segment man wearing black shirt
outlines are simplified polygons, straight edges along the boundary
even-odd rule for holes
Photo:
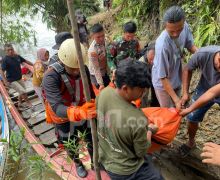
[[[3,58],[1,68],[2,66],[2,70],[1,74],[3,79],[3,81],[6,87],[10,87],[16,90],[19,94],[18,98],[19,102],[18,101],[18,106],[21,106],[22,100],[23,98],[26,103],[27,101],[28,106],[31,107],[31,103],[28,100],[26,93],[24,84],[22,80],[21,66],[20,65],[24,62],[28,64],[29,65],[33,66],[33,64],[25,59],[19,55],[16,54],[12,45],[10,44],[5,44],[4,48],[6,53],[6,56]],[[5,76],[4,72],[6,72],[6,78]]]

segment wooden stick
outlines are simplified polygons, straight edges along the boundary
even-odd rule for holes
[[[75,45],[77,52],[78,59],[80,70],[82,80],[83,84],[85,97],[87,102],[88,102],[91,100],[89,88],[88,81],[86,73],[85,68],[83,61],[82,53],[80,43],[78,28],[76,19],[74,7],[73,0],[67,0],[68,9],[70,17],[71,24],[73,32],[74,39]],[[101,180],[101,176],[99,167],[98,162],[98,145],[97,136],[96,125],[94,120],[90,120],[91,128],[93,143],[93,161],[96,174],[96,178],[97,180]]]

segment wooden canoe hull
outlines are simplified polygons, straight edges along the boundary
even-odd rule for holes
[[[6,112],[6,108],[1,94],[0,97],[0,116],[1,130],[1,134],[0,138],[6,142],[0,142],[0,179],[4,179],[4,170],[6,166],[7,154],[8,147],[9,143],[9,127],[8,118]]]
[[[49,148],[45,147],[42,143],[40,139],[36,136],[33,130],[33,128],[28,127],[26,119],[25,121],[21,115],[21,114],[15,106],[14,103],[9,95],[2,82],[0,82],[0,91],[4,98],[4,101],[7,105],[17,125],[25,130],[25,137],[28,142],[32,144],[32,148],[36,151],[36,153],[43,157],[47,163],[51,164],[51,167],[56,173],[59,176],[63,179],[81,179],[77,176],[75,167],[74,163],[67,158],[67,154],[64,150],[58,149],[56,149],[54,153],[48,150]],[[95,173],[92,169],[88,169],[88,176],[82,179],[88,180],[95,180]],[[82,160],[86,167],[89,166],[90,160],[88,156],[82,158]],[[107,174],[103,171],[101,172],[102,178],[102,179],[106,180],[110,179]]]

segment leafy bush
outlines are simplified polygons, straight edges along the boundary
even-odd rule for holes
[[[49,167],[50,163],[45,163],[45,162],[41,156],[37,155],[32,155],[31,144],[27,143],[24,139],[25,131],[24,129],[20,129],[20,131],[16,132],[15,131],[11,131],[10,136],[9,147],[8,154],[8,158],[7,162],[6,167],[5,179],[15,179],[19,174],[25,172],[27,169],[27,179],[42,179],[43,176],[45,172],[51,172],[51,170]]]
[[[188,20],[192,27],[193,33],[194,33],[195,43],[198,47],[214,44],[218,44],[220,40],[220,5],[218,1],[214,0],[204,0],[206,1],[197,0],[195,1],[188,1],[187,0],[185,4],[183,4],[183,8],[185,11],[187,16],[187,20]]]

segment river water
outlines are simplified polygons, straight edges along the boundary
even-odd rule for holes
[[[50,52],[50,56],[52,56],[55,52],[56,51],[52,49],[52,47],[55,43],[55,37],[56,33],[53,31],[48,29],[46,24],[42,23],[41,19],[41,15],[40,14],[30,21],[31,25],[32,23],[33,28],[36,32],[35,37],[36,35],[37,45],[38,46],[33,46],[34,42],[32,42],[31,46],[30,44],[26,44],[21,46],[19,45],[15,45],[15,49],[18,53],[19,54],[26,59],[32,61],[30,62],[35,62],[36,58],[36,53],[39,48],[45,48]],[[30,19],[29,17],[28,19]]]

